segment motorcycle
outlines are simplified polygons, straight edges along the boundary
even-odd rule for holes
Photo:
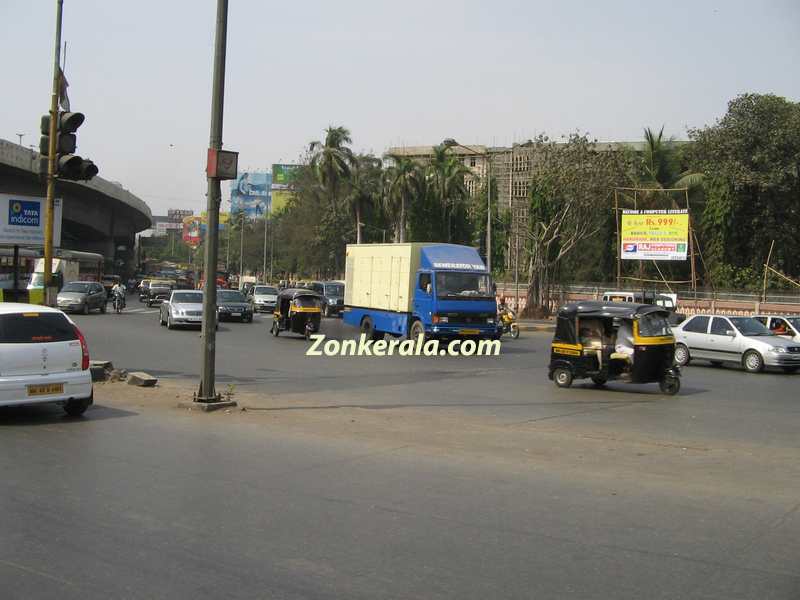
[[[118,292],[114,294],[113,301],[113,306],[116,313],[120,314],[125,307],[125,296],[121,293]]]
[[[518,339],[520,334],[516,316],[513,310],[507,308],[501,308],[498,313],[498,320],[501,327],[501,334],[510,334],[513,339]]]

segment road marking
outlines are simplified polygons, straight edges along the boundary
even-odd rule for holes
[[[127,313],[140,314],[154,314],[159,312],[159,310],[139,308],[135,308],[133,309],[126,309],[123,311]]]

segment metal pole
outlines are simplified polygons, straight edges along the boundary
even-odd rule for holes
[[[763,281],[762,296],[761,301],[766,303],[767,295],[766,291],[767,287],[769,265],[774,245],[774,238],[771,243],[766,262],[764,266],[764,276]]]
[[[270,262],[269,279],[269,283],[273,283],[273,277],[274,255],[274,226],[272,223],[271,218],[269,222],[270,228]]]
[[[238,286],[240,290],[242,285],[243,269],[243,242],[244,236],[245,218],[245,214],[246,213],[242,212],[241,226],[240,233],[240,245],[239,268],[239,279]]]
[[[267,251],[267,213],[265,210],[264,217],[264,238],[263,257],[262,274],[262,278],[266,278]]]
[[[47,185],[45,215],[44,264],[44,303],[52,307],[55,303],[55,298],[51,298],[52,274],[54,201],[57,171],[56,158],[58,122],[58,103],[60,88],[60,57],[62,18],[63,0],[57,0],[56,30],[54,48],[53,79],[51,98],[49,132],[48,165]]]
[[[488,183],[487,200],[487,219],[486,242],[486,256],[487,270],[491,276],[492,268],[491,226],[492,222],[491,199],[491,192],[492,188],[491,179],[491,165],[489,152],[487,151],[486,155],[487,167],[487,179]]]
[[[205,248],[205,275],[203,305],[201,381],[199,391],[195,399],[199,402],[212,402],[220,400],[215,390],[215,352],[217,307],[216,302],[216,276],[218,253],[218,225],[221,196],[221,186],[220,179],[216,177],[208,177],[207,206],[207,232]],[[222,144],[227,24],[228,0],[217,0],[216,28],[213,77],[210,137],[209,147],[220,151]]]

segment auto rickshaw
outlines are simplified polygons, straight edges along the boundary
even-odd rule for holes
[[[312,333],[317,333],[320,329],[323,299],[316,292],[306,289],[289,288],[280,291],[276,300],[276,305],[273,315],[273,321],[270,331],[276,338],[283,331],[289,331],[301,335],[308,339]]]
[[[549,377],[559,387],[569,387],[575,379],[589,378],[600,387],[613,380],[639,384],[658,382],[663,394],[676,395],[680,388],[680,369],[674,362],[675,340],[668,323],[669,312],[660,306],[617,302],[586,301],[566,305],[558,310],[549,368]]]

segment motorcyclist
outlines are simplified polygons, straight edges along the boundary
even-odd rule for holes
[[[121,282],[117,282],[112,288],[112,298],[116,299],[120,304],[123,309],[125,306],[126,286]]]

